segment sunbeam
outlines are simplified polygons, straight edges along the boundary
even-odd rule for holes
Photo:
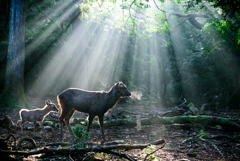
[[[239,0],[220,0],[216,1],[210,0],[7,0],[0,2],[0,126],[1,143],[0,150],[6,160],[35,160],[37,155],[44,160],[114,160],[195,160],[239,160],[239,142],[240,58],[240,21]],[[35,148],[30,153],[25,151],[25,141],[29,141]],[[36,144],[34,140],[41,136],[41,141]],[[32,125],[24,122],[33,122],[33,128],[25,127]],[[6,129],[9,137],[3,139]],[[18,145],[12,144],[12,137],[15,143],[19,138]],[[42,127],[40,132],[37,123]]]

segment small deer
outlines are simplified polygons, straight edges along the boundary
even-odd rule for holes
[[[50,101],[51,100],[46,100],[45,102],[45,106],[41,109],[36,109],[32,110],[22,109],[19,111],[19,115],[21,120],[18,120],[17,125],[21,124],[21,131],[23,134],[23,124],[27,122],[33,122],[34,124],[34,137],[36,133],[35,134],[36,125],[36,121],[38,121],[43,131],[45,132],[45,130],[43,126],[43,121],[46,116],[51,112],[53,111],[58,112],[58,109],[55,104]]]
[[[17,125],[12,121],[10,116],[9,115],[5,115],[5,117],[4,118],[0,118],[0,127],[7,129],[8,133],[11,132],[11,133],[15,133],[17,128]]]
[[[62,126],[63,122],[63,119],[70,133],[72,134],[72,132],[71,128],[69,124],[69,121],[73,114],[76,110],[80,112],[88,113],[87,132],[89,132],[89,129],[95,116],[98,116],[98,119],[100,126],[102,137],[102,142],[106,141],[105,140],[103,128],[103,116],[107,113],[109,109],[114,107],[117,103],[119,99],[127,96],[131,96],[131,94],[128,90],[125,84],[121,82],[119,82],[112,86],[108,92],[100,91],[87,91],[79,89],[74,88],[70,88],[65,90],[57,96],[59,107],[60,105],[61,113],[59,119],[59,124],[61,132],[61,138],[64,139],[63,136]]]

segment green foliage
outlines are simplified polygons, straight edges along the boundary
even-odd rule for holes
[[[182,141],[183,144],[190,141],[193,141],[193,138],[191,137],[189,138],[188,138]]]
[[[237,33],[236,39],[239,46],[240,44],[240,28]]]
[[[216,8],[220,8],[223,12],[222,11],[223,16],[225,16],[230,12],[238,12],[239,14],[239,10],[240,8],[238,4],[239,4],[239,0],[226,1],[224,0],[205,0],[207,1],[201,0],[181,0],[182,1],[185,3],[185,6],[187,10],[193,9],[196,6],[200,8],[201,9],[203,9],[206,5],[207,3],[211,4],[212,7]],[[178,0],[176,0],[178,1],[180,1]]]
[[[236,19],[233,20],[235,21],[225,20],[216,20],[211,23],[208,23],[204,26],[203,31],[203,32],[206,36],[206,40],[212,43],[209,43],[205,45],[206,53],[212,54],[213,53],[217,50],[221,49],[224,44],[230,45],[231,46],[233,51],[238,50],[239,50],[239,29],[237,24],[240,24],[240,19],[238,18]],[[215,34],[215,36],[211,36],[213,35],[214,32]]]
[[[25,2],[30,3],[34,2],[32,1],[34,0],[28,0]]]
[[[76,126],[72,128],[73,133],[75,133],[70,137],[74,140],[76,140],[80,141],[80,140],[82,141],[74,145],[80,147],[85,144],[88,138],[89,138],[88,133],[87,131],[86,133],[86,126],[80,125],[79,124],[77,125]]]
[[[0,97],[0,103],[1,101],[0,106],[0,107],[4,107],[12,109],[14,109],[18,107],[18,101],[14,98],[10,98],[9,95],[8,95],[4,92],[3,92]]]
[[[188,107],[194,107],[194,105],[191,101],[188,105]]]
[[[205,139],[206,138],[210,139],[213,137],[208,136],[206,132],[205,133],[204,129],[201,129],[199,133],[199,134],[195,137],[198,138],[202,141],[209,143],[222,155],[223,155],[216,145],[212,142],[209,141]],[[206,137],[204,138],[202,137]]]

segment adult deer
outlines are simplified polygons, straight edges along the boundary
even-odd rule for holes
[[[95,116],[98,116],[98,123],[99,121],[102,137],[104,143],[105,139],[103,127],[103,118],[106,113],[117,104],[119,98],[127,97],[131,96],[131,94],[128,90],[125,84],[121,82],[119,82],[112,86],[108,92],[100,91],[88,91],[74,88],[70,88],[65,90],[57,96],[58,101],[61,111],[61,113],[59,119],[59,124],[61,132],[61,138],[64,139],[62,129],[63,119],[70,133],[72,134],[72,132],[71,128],[69,124],[69,121],[75,111],[83,112],[89,114],[88,119],[87,126],[87,130],[89,133],[89,129]]]

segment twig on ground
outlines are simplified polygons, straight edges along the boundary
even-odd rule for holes
[[[166,143],[169,141],[169,137],[168,139],[162,146],[158,148],[154,151],[146,155],[146,158],[145,156],[144,161],[148,158],[147,157],[151,155],[157,151],[165,147]]]
[[[110,150],[108,153],[121,157],[122,157],[131,161],[137,161],[134,159],[128,155],[123,153],[120,153]]]

